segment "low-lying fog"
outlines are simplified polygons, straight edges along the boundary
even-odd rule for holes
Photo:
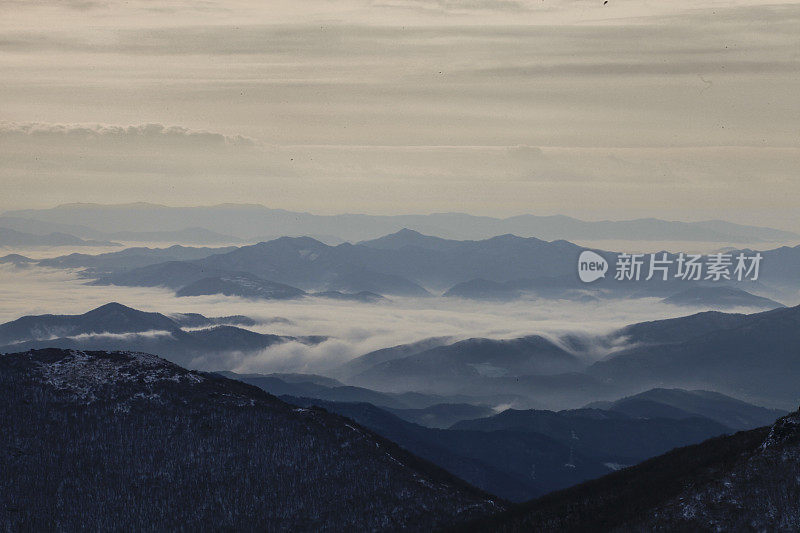
[[[206,369],[232,370],[240,372],[323,372],[352,358],[376,349],[415,341],[432,336],[509,338],[533,334],[542,334],[555,337],[567,332],[602,333],[631,323],[690,314],[688,310],[660,303],[657,298],[596,303],[580,303],[564,301],[525,300],[508,303],[459,300],[439,297],[425,298],[392,298],[391,302],[371,304],[311,298],[288,301],[248,300],[234,297],[214,296],[178,298],[168,289],[87,285],[75,272],[34,267],[21,268],[0,264],[0,322],[6,322],[24,315],[39,314],[80,314],[103,304],[113,301],[141,310],[165,313],[195,312],[210,316],[242,314],[264,322],[252,328],[258,332],[293,336],[322,335],[331,339],[314,347],[290,342],[258,353],[228,354],[214,360],[197,360],[195,367]],[[287,321],[271,321],[281,317]]]

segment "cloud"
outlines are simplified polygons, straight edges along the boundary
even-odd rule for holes
[[[514,0],[373,0],[372,5],[377,8],[406,9],[419,11],[425,13],[435,13],[448,14],[477,12],[518,12],[529,11],[532,6],[526,2]]]
[[[253,147],[256,143],[253,139],[240,135],[227,136],[220,133],[198,130],[193,130],[179,126],[167,126],[156,123],[126,126],[93,124],[93,125],[0,122],[0,139],[7,141],[26,139],[53,143],[66,142],[87,145],[102,143],[123,143],[133,145],[162,145],[207,148],[225,147],[229,146],[240,147]]]
[[[13,123],[0,123],[0,177],[9,193],[42,195],[52,191],[54,197],[68,195],[70,190],[88,200],[105,190],[117,197],[137,191],[174,190],[178,188],[186,195],[192,191],[205,190],[210,183],[219,188],[230,188],[230,180],[248,178],[257,182],[269,176],[294,176],[294,171],[286,164],[289,158],[247,136],[156,123],[136,125]],[[46,186],[42,189],[30,186],[37,181]]]

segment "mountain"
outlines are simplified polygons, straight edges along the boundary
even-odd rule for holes
[[[332,375],[342,378],[348,378],[361,373],[370,368],[378,364],[395,359],[398,359],[419,353],[438,346],[451,343],[452,339],[448,337],[434,337],[411,343],[398,345],[373,351],[350,360],[329,372]]]
[[[355,293],[366,291],[378,294],[391,294],[405,296],[429,296],[428,292],[419,285],[402,276],[366,268],[364,259],[360,255],[371,253],[369,249],[354,250],[353,245],[345,244],[332,247],[310,238],[283,238],[250,246],[239,247],[226,253],[217,254],[196,260],[163,262],[100,278],[97,283],[134,286],[163,286],[177,289],[209,277],[224,277],[250,275],[261,279],[314,291],[320,289]]]
[[[791,531],[800,527],[800,413],[794,412],[769,426],[709,440],[699,444],[678,449],[638,465],[516,507],[504,513],[454,528],[459,531],[529,532],[600,531]]]
[[[200,227],[192,227],[178,230],[166,231],[121,231],[108,234],[109,238],[125,241],[156,242],[188,243],[193,244],[225,244],[240,243],[244,240],[230,235],[225,235]]]
[[[428,460],[472,484],[497,496],[515,501],[521,501],[607,473],[611,469],[598,460],[587,457],[548,437],[534,433],[499,431],[495,432],[467,431],[427,428],[404,420],[384,410],[367,403],[343,403],[283,396],[284,400],[304,408],[317,406],[346,417],[396,443],[418,456]]]
[[[416,297],[427,297],[432,295],[420,285],[400,275],[376,272],[363,268],[350,269],[348,265],[345,272],[336,273],[325,285],[328,290],[323,292],[344,292],[352,294],[361,294],[365,293],[378,294],[386,293],[390,295]]]
[[[738,430],[745,430],[763,426],[786,414],[784,411],[756,406],[716,392],[697,390],[690,391],[679,389],[652,389],[647,391],[612,402],[597,402],[587,405],[586,408],[594,408],[623,413],[629,416],[640,418],[657,418],[661,417],[682,419],[700,416],[716,421],[730,428]]]
[[[155,250],[135,248],[114,254],[87,256],[78,254],[40,261],[41,266],[60,268],[83,268],[85,277],[94,277],[98,283],[128,286],[159,286],[177,289],[209,277],[250,275],[310,292],[376,293],[381,295],[430,296],[429,290],[442,291],[447,297],[505,300],[526,296],[582,302],[613,298],[675,297],[667,302],[685,303],[697,300],[710,305],[734,304],[772,305],[769,301],[745,294],[742,288],[770,295],[798,286],[795,266],[800,269],[800,249],[765,251],[759,281],[726,282],[693,281],[671,278],[664,280],[657,276],[651,280],[617,280],[611,275],[591,283],[582,283],[577,275],[577,260],[584,248],[566,241],[546,241],[535,238],[523,238],[508,234],[477,241],[455,241],[426,236],[407,230],[355,245],[348,243],[331,246],[309,237],[285,237],[242,247],[210,248],[173,247]],[[618,254],[596,250],[614,269]],[[650,255],[643,257],[642,277],[646,279],[650,261]]]
[[[48,349],[0,356],[0,387],[7,392],[0,397],[3,430],[0,434],[0,514],[10,530],[108,530],[124,524],[126,529],[203,530],[209,527],[239,531],[318,530],[330,531],[427,530],[441,528],[503,508],[500,503],[449,474],[353,422],[318,409],[296,408],[254,387],[214,375],[189,371],[151,355],[127,352],[89,352]]]
[[[520,501],[577,483],[643,460],[677,446],[700,442],[712,436],[729,433],[730,429],[710,420],[697,417],[689,420],[644,420],[601,411],[574,411],[558,413],[539,413],[550,419],[536,428],[528,424],[492,428],[471,426],[498,420],[501,415],[478,420],[460,422],[448,429],[426,427],[401,419],[384,409],[365,403],[343,403],[284,396],[285,401],[304,407],[318,406],[347,417],[397,443],[415,454],[427,459],[484,490],[514,501]]]
[[[404,228],[396,232],[375,239],[363,241],[357,244],[372,248],[391,250],[398,250],[411,247],[439,251],[452,250],[461,246],[461,241],[451,240],[433,236],[423,235],[422,233],[406,228]]]
[[[515,408],[569,409],[597,401],[611,401],[655,388],[675,388],[713,391],[756,405],[786,410],[800,399],[792,378],[800,369],[796,348],[800,343],[800,306],[752,314],[734,314],[711,311],[678,318],[632,324],[603,336],[571,334],[554,341],[535,336],[504,340],[472,339],[457,342],[437,340],[430,346],[399,346],[367,354],[333,370],[331,374],[349,384],[387,392],[417,391],[448,396],[466,395],[484,399],[480,403],[496,406],[507,402],[485,400],[505,395]],[[602,360],[591,359],[605,353]]]
[[[792,247],[786,246],[760,252],[763,258],[760,267],[759,280],[782,289],[796,290],[798,277],[798,272],[800,272],[800,245]],[[755,253],[753,250],[746,249],[730,252],[734,255],[741,253],[751,256]]]
[[[262,350],[276,344],[293,341],[308,344],[315,344],[324,341],[323,337],[290,337],[257,333],[227,324],[242,322],[242,317],[207,318],[200,315],[169,317],[159,313],[142,312],[117,303],[109,303],[81,315],[50,315],[28,316],[0,325],[0,353],[4,353],[52,347],[67,349],[90,350],[110,350],[123,348],[130,351],[145,351],[158,354],[177,363],[199,367],[214,367],[219,365],[219,360],[231,354]],[[205,328],[184,330],[184,327]]]
[[[706,319],[710,317],[720,319],[720,328],[701,328],[697,336],[679,335],[676,340],[648,346],[635,346],[619,351],[589,367],[588,374],[620,388],[689,388],[711,390],[736,397],[760,405],[787,409],[798,403],[800,396],[795,377],[800,374],[800,359],[797,355],[800,344],[800,306],[746,315],[699,315],[689,319],[707,326]]]
[[[176,331],[180,329],[174,321],[162,314],[139,311],[114,302],[104,305],[80,315],[48,315],[28,316],[0,325],[0,344],[9,344],[22,341],[104,333],[108,334],[139,333],[154,331]]]
[[[191,296],[222,294],[226,296],[236,296],[255,299],[291,299],[303,296],[305,292],[294,287],[261,279],[245,273],[232,275],[204,278],[189,284],[176,291],[176,296],[182,297]]]
[[[35,260],[19,254],[9,254],[4,256],[0,257],[0,264],[11,264],[17,267],[25,267],[30,266],[38,262]]]
[[[363,291],[355,293],[345,293],[338,291],[326,291],[322,292],[318,292],[311,294],[311,296],[336,300],[349,301],[353,301],[365,303],[372,303],[382,301],[387,301],[387,299],[379,294],[367,291]]]
[[[350,378],[351,383],[389,390],[403,389],[408,390],[432,390],[454,383],[463,383],[484,378],[498,378],[510,376],[556,374],[581,370],[586,366],[580,359],[541,336],[535,335],[516,339],[500,340],[475,338],[435,347],[403,357],[390,359],[372,366]]]
[[[15,217],[4,215],[0,215],[0,227],[37,235],[47,235],[53,233],[64,233],[83,238],[98,239],[103,239],[107,238],[103,232],[95,230],[86,226],[54,222],[50,222],[28,218]]]
[[[221,325],[230,325],[248,327],[254,326],[258,323],[251,318],[241,315],[237,315],[218,317],[213,317],[209,318],[197,313],[178,313],[168,316],[173,320],[182,328],[190,328],[207,327]]]
[[[719,220],[695,222],[694,226],[725,234],[736,235],[741,238],[753,241],[753,242],[762,240],[776,242],[795,240],[798,233],[759,226],[750,226]]]
[[[434,428],[445,429],[463,420],[470,420],[490,416],[494,414],[495,410],[487,406],[483,406],[470,404],[436,404],[424,408],[414,409],[398,409],[386,408],[386,410],[404,420],[427,427]]]
[[[63,256],[39,260],[37,265],[52,268],[84,269],[87,276],[97,277],[114,273],[118,273],[154,264],[173,261],[188,261],[204,258],[214,254],[229,252],[235,247],[212,248],[206,247],[190,247],[174,245],[167,248],[155,248],[137,247],[127,248],[118,252],[114,252],[92,255],[75,253]]]
[[[443,297],[455,297],[480,300],[494,300],[501,301],[514,299],[521,296],[521,291],[508,282],[497,282],[480,278],[458,283],[444,292]]]
[[[730,428],[712,420],[697,416],[679,419],[663,417],[655,418],[632,417],[620,412],[585,409],[563,411],[523,410],[508,409],[494,416],[458,422],[452,426],[452,430],[495,431],[512,431],[545,435],[573,449],[582,455],[600,460],[605,463],[629,465],[666,452],[676,447],[698,442],[714,436],[732,432]]]
[[[277,396],[292,396],[342,402],[365,402],[384,407],[403,408],[410,407],[395,395],[383,393],[364,388],[345,385],[337,381],[321,383],[317,376],[299,376],[295,379],[289,381],[283,376],[275,374],[240,374],[222,370],[219,374],[232,379],[236,379],[260,388],[265,391]]]
[[[746,307],[762,309],[773,309],[785,306],[772,299],[754,295],[746,291],[731,287],[719,286],[717,287],[697,287],[679,292],[663,300],[663,303],[682,306],[701,307],[716,309],[723,309],[741,307]]]
[[[449,338],[433,338],[406,345],[400,345],[371,352],[331,370],[327,373],[349,384],[394,394],[412,391],[441,396],[447,400],[438,403],[457,403],[524,408],[554,409],[573,408],[592,401],[616,399],[628,391],[585,373],[589,350],[575,339],[561,338],[564,348],[536,335],[517,339],[496,340],[479,338],[456,342]],[[611,341],[593,336],[580,342],[590,343],[591,347]]]
[[[359,403],[369,403],[393,413],[404,420],[431,427],[448,427],[457,421],[485,416],[495,412],[484,405],[476,403],[481,399],[463,396],[453,397],[415,393],[384,393],[361,387],[350,386],[328,377],[305,374],[240,374],[228,371],[219,371],[220,375],[233,379],[237,379],[260,388],[273,395],[299,397],[336,402]],[[472,403],[453,403],[468,401]]]
[[[38,235],[47,235],[53,233],[64,233],[87,239],[150,242],[165,242],[191,244],[229,244],[243,242],[240,238],[215,232],[202,227],[184,227],[171,230],[161,230],[141,231],[134,226],[122,231],[108,232],[105,227],[99,226],[97,230],[84,225],[53,222],[9,216],[0,216],[0,227]]]
[[[52,246],[123,246],[115,242],[105,241],[85,240],[70,234],[55,232],[44,235],[40,235],[23,232],[8,228],[0,227],[0,247]]]
[[[606,342],[613,345],[626,344],[630,345],[643,344],[647,345],[684,342],[723,329],[733,329],[749,320],[747,314],[734,314],[715,311],[706,311],[683,317],[638,323],[621,328],[607,337]]]
[[[88,226],[104,232],[127,231],[176,231],[188,227],[202,227],[212,231],[247,239],[261,236],[267,227],[273,235],[333,235],[352,242],[372,239],[407,228],[414,231],[449,239],[484,239],[492,236],[512,233],[526,237],[533,236],[548,240],[583,240],[598,239],[664,241],[690,240],[725,243],[746,242],[783,242],[800,240],[800,235],[792,232],[754,226],[739,225],[720,221],[688,222],[666,221],[652,218],[621,221],[585,221],[562,215],[550,216],[521,215],[502,219],[458,213],[437,213],[426,215],[379,216],[355,214],[330,215],[326,216],[268,208],[260,205],[230,204],[194,207],[173,207],[141,203],[120,205],[68,204],[49,209],[8,211],[2,215],[8,217],[25,218],[45,222]]]
[[[198,281],[211,277],[217,277],[244,274],[240,272],[233,273],[205,268],[193,261],[172,260],[165,262],[160,262],[124,271],[112,273],[108,275],[98,277],[92,284],[99,285],[140,286],[147,287],[165,287],[177,290]]]
[[[629,284],[617,283],[612,280],[604,280],[591,285],[587,285],[579,281],[575,274],[566,275],[516,279],[509,281],[499,282],[480,278],[458,283],[448,289],[442,296],[481,300],[488,300],[505,301],[527,296],[543,298],[552,298],[585,302],[596,301],[604,297],[614,296],[623,297],[630,294],[633,287]],[[640,290],[654,289],[663,290],[655,284],[645,283],[640,286]],[[640,297],[646,294],[634,294],[633,297]]]

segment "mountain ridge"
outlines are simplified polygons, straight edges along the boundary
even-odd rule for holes
[[[317,215],[305,212],[295,212],[252,204],[221,204],[209,206],[177,207],[139,203],[115,205],[91,204],[64,204],[51,209],[6,211],[3,215],[88,226],[97,225],[110,231],[139,230],[143,231],[180,230],[188,226],[204,227],[209,230],[242,238],[253,238],[259,235],[245,235],[241,228],[269,227],[282,234],[336,234],[345,240],[359,241],[377,238],[405,227],[424,233],[432,233],[442,238],[475,239],[507,233],[514,233],[548,239],[585,239],[702,240],[716,242],[743,242],[800,240],[800,234],[790,231],[731,223],[722,221],[682,222],[648,218],[619,221],[586,221],[563,215],[541,216],[526,214],[500,218],[453,213],[433,213],[425,215],[377,215],[357,214]],[[140,215],[147,213],[143,223]]]

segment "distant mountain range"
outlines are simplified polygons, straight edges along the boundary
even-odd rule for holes
[[[463,532],[494,531],[504,533],[518,532],[609,531],[773,531],[796,530],[800,525],[800,413],[794,412],[765,427],[709,440],[697,445],[677,449],[638,465],[518,506],[504,513],[455,528]]]
[[[383,393],[360,387],[348,386],[334,379],[321,376],[301,374],[240,374],[221,370],[220,375],[248,383],[277,396],[303,398],[343,403],[368,403],[387,411],[406,421],[428,427],[445,429],[460,421],[489,416],[495,413],[494,409],[486,405],[475,404],[480,398],[462,397],[451,397],[413,393]],[[449,403],[448,402],[469,401],[474,403]]]
[[[23,232],[8,228],[0,227],[0,247],[40,247],[63,246],[123,246],[119,243],[109,241],[85,240],[70,234],[59,232],[54,232],[42,235]]]
[[[0,353],[55,347],[67,349],[92,350],[106,350],[123,349],[131,351],[147,351],[158,354],[184,366],[203,366],[213,363],[205,360],[213,356],[214,360],[224,354],[262,350],[273,345],[291,341],[313,344],[323,341],[323,337],[290,337],[258,333],[235,326],[252,324],[251,318],[235,316],[231,317],[208,318],[198,314],[181,314],[170,317],[159,313],[149,313],[136,310],[117,303],[110,303],[80,315],[50,315],[28,316],[0,325]]]
[[[439,383],[443,390],[449,390],[448,384],[498,378],[531,375],[549,375],[581,371],[587,364],[571,353],[540,336],[530,336],[522,338],[506,340],[496,340],[481,338],[470,339],[435,347],[405,356],[378,363],[349,378],[349,382],[390,390],[434,390]]]
[[[680,389],[662,389],[658,388],[611,402],[593,402],[585,407],[623,413],[638,418],[658,418],[662,417],[683,419],[697,417],[702,417],[714,420],[730,428],[741,430],[751,429],[769,424],[776,419],[787,414],[784,410],[762,408],[715,392],[698,390],[688,391]]]
[[[151,355],[128,352],[91,352],[50,349],[0,356],[0,411],[3,415],[3,430],[0,434],[0,515],[9,530],[106,530],[120,527],[133,530],[206,529],[316,531],[428,530],[446,527],[503,509],[503,503],[353,422],[321,410],[294,407],[252,386],[215,375],[192,372]]]
[[[176,291],[176,296],[193,296],[219,294],[227,296],[239,296],[249,298],[280,299],[290,299],[305,295],[304,291],[290,286],[261,279],[246,273],[232,275],[227,275],[203,278],[182,287]]]
[[[663,300],[664,303],[675,305],[691,307],[699,307],[715,309],[724,309],[740,307],[768,309],[783,308],[783,304],[769,298],[754,295],[743,290],[725,286],[714,286],[710,287],[694,287],[677,293]]]
[[[233,236],[220,234],[204,228],[194,227],[187,227],[176,230],[139,231],[135,229],[111,232],[86,226],[10,216],[0,215],[0,233],[9,230],[31,234],[39,238],[52,234],[66,234],[73,239],[77,239],[74,234],[94,242],[98,241],[103,242],[108,240],[123,241],[158,242],[193,244],[233,244],[245,242],[244,240]]]
[[[800,240],[800,235],[793,232],[719,221],[687,222],[666,221],[652,218],[623,221],[585,221],[561,215],[551,216],[520,215],[504,219],[455,213],[441,213],[426,215],[379,216],[355,214],[321,215],[273,209],[258,205],[230,204],[199,207],[170,207],[151,204],[138,203],[121,205],[69,204],[49,209],[7,211],[0,218],[0,227],[11,227],[3,223],[3,218],[32,220],[39,224],[65,224],[74,230],[77,226],[104,233],[131,232],[137,233],[183,231],[187,228],[201,228],[207,231],[249,240],[264,237],[266,227],[272,235],[296,236],[309,235],[332,235],[351,242],[371,239],[406,228],[449,239],[485,239],[495,235],[512,234],[549,240],[588,240],[607,239],[622,240],[701,241],[727,243],[766,242],[788,242]]]
[[[716,309],[739,307],[755,309],[775,308],[783,305],[774,298],[782,298],[800,286],[800,247],[764,251],[759,281],[686,281],[672,278],[645,280],[650,258],[645,257],[640,281],[617,281],[612,273],[593,283],[582,283],[577,276],[577,259],[584,249],[566,241],[547,242],[539,239],[503,235],[480,241],[456,241],[427,236],[407,229],[375,240],[331,246],[308,237],[294,238],[285,237],[253,245],[219,248],[174,246],[162,249],[136,248],[96,255],[74,254],[38,261],[14,254],[0,258],[5,263],[76,269],[99,285],[158,286],[172,288],[182,296],[220,294],[269,299],[292,298],[308,293],[323,297],[366,302],[380,300],[381,296],[430,296],[432,292],[443,291],[446,297],[505,301],[521,297],[570,300],[581,302],[618,298],[658,297],[671,304]],[[614,269],[617,254],[597,250]]]
[[[0,257],[0,261],[7,261],[12,258],[19,262],[21,257],[26,263],[51,268],[82,269],[84,277],[96,277],[118,273],[158,263],[174,261],[185,261],[201,259],[217,253],[231,252],[235,247],[212,248],[206,247],[190,247],[175,245],[167,248],[156,248],[134,247],[115,252],[110,252],[93,255],[77,253],[51,258],[36,260],[16,255]]]

